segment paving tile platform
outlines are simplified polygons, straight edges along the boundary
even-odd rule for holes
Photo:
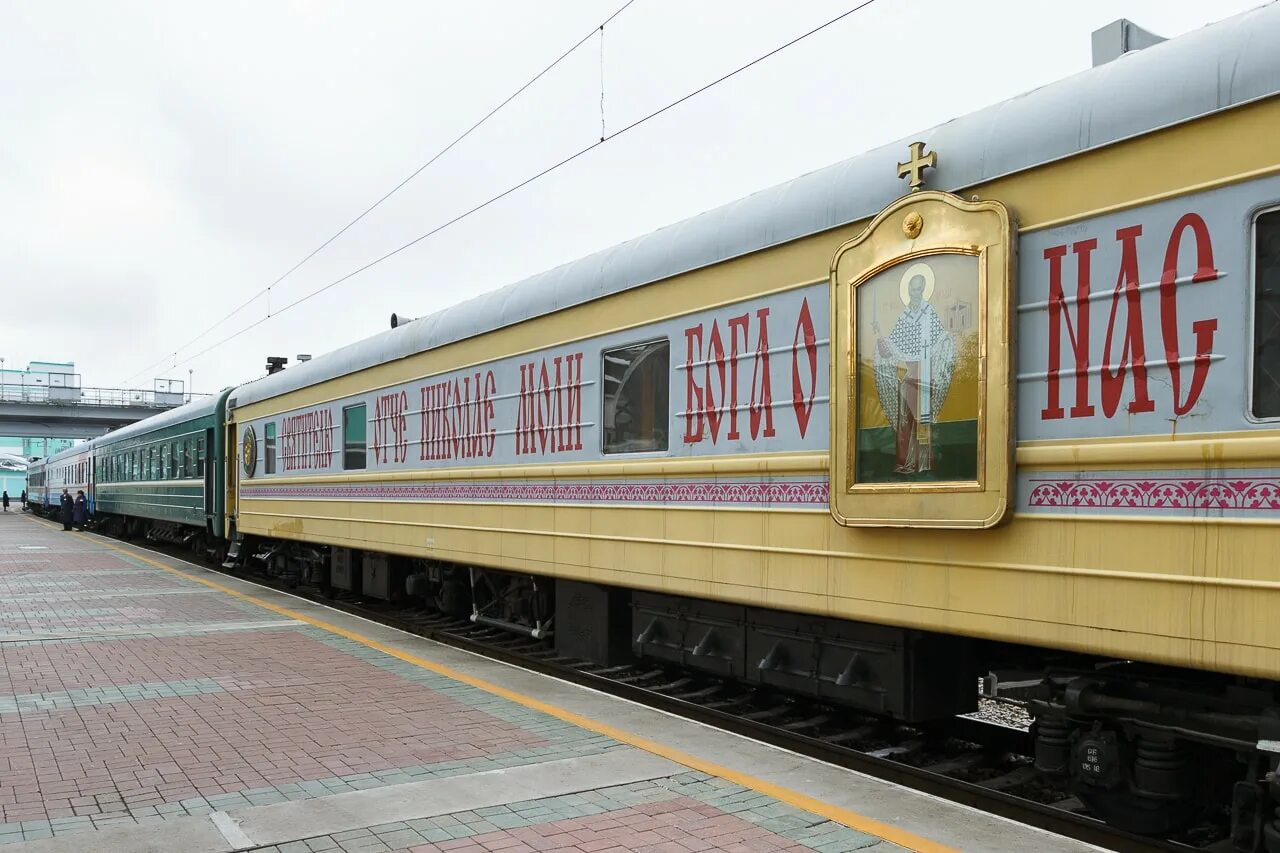
[[[22,513],[0,516],[0,853],[4,851],[322,851],[615,851],[1088,850],[1093,848],[412,636],[170,557],[87,533],[66,531]]]

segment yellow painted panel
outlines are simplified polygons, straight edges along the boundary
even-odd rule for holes
[[[758,551],[714,549],[709,552],[710,560],[710,578],[715,585],[741,586],[755,590],[758,598],[765,579],[765,556]],[[712,514],[714,519],[713,542],[732,542],[758,548],[766,543],[766,513],[729,513],[721,512]]]
[[[1063,520],[1023,516],[1007,527],[977,536],[963,532],[847,531],[817,513],[703,511],[715,540],[676,545],[640,533],[662,533],[665,521],[690,531],[680,512],[602,507],[552,512],[557,528],[522,530],[502,527],[507,508],[481,505],[431,507],[431,522],[421,521],[422,507],[389,506],[375,512],[360,504],[247,501],[242,521],[246,532],[297,530],[306,538],[422,556],[432,556],[574,578],[933,630],[953,630],[977,636],[1189,665],[1209,665],[1252,675],[1280,675],[1280,626],[1270,617],[1280,606],[1280,566],[1256,556],[1273,552],[1277,534],[1271,525],[1216,525],[1142,521]],[[320,513],[352,513],[349,536],[331,537],[339,527]],[[588,555],[586,564],[558,561],[546,544]],[[383,521],[363,520],[355,513],[388,515]],[[423,544],[434,535],[435,548]]]

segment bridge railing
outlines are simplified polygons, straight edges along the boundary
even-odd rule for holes
[[[65,375],[52,382],[17,383],[10,381],[0,382],[0,403],[17,403],[114,407],[153,408],[159,409],[172,408],[194,399],[210,396],[206,394],[190,394],[179,391],[86,387],[79,385],[79,376]]]

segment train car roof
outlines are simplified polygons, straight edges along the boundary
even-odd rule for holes
[[[51,464],[63,458],[78,455],[95,448],[109,445],[121,440],[135,437],[184,422],[216,413],[224,397],[231,392],[229,388],[218,393],[194,400],[181,406],[161,412],[81,444],[66,449],[39,461],[40,465]]]
[[[910,140],[926,139],[931,149],[944,152],[930,178],[932,188],[954,191],[1280,93],[1280,3],[1272,3],[1120,58],[912,136],[881,147],[521,281],[481,295],[237,388],[229,405],[241,406],[700,268],[868,218],[904,192],[895,170]]]
[[[230,388],[220,392],[200,398],[133,423],[95,439],[93,444],[101,446],[136,437],[177,424],[216,414],[225,396],[230,393]]]
[[[99,439],[93,439],[77,445],[72,446],[47,457],[30,464],[28,468],[29,472],[38,466],[43,466],[54,463],[62,459],[73,457],[84,453],[91,449],[93,442]]]

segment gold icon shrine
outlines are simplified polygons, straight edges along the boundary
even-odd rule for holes
[[[830,267],[833,322],[831,512],[838,522],[850,526],[991,527],[1005,518],[1012,492],[1010,334],[1014,258],[1012,225],[1007,210],[997,201],[967,201],[948,193],[918,190],[923,169],[936,164],[936,154],[923,155],[924,143],[912,143],[909,163],[899,164],[899,175],[910,178],[913,190],[881,211],[862,233],[839,248]]]

